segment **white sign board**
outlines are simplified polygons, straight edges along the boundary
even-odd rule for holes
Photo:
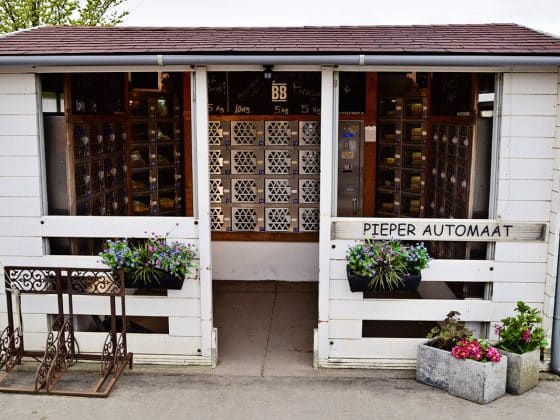
[[[359,218],[333,218],[333,229],[334,239],[373,239],[377,240],[392,239],[420,241],[472,241],[476,242],[513,241],[535,241],[542,242],[546,240],[547,224],[539,223],[528,223],[506,222],[491,220],[461,219],[385,219],[373,218],[369,219]]]

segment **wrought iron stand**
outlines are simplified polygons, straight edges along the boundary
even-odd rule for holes
[[[125,295],[124,275],[121,271],[117,277],[109,269],[46,268],[42,267],[5,267],[5,283],[8,324],[0,336],[0,392],[43,394],[90,397],[107,397],[118,380],[127,365],[132,369],[133,353],[127,353]],[[110,298],[110,330],[105,340],[101,355],[80,354],[74,331],[73,295],[105,296]],[[24,345],[23,327],[21,305],[21,294],[32,294],[57,295],[58,314],[48,335],[44,352],[25,351]],[[93,388],[88,390],[56,389],[57,385],[67,369],[76,364],[78,360],[100,360],[100,376]],[[12,387],[5,385],[5,380],[17,365],[21,364],[23,357],[43,358],[35,375],[34,386],[27,388]],[[120,333],[117,329],[116,297],[120,297],[121,305],[121,326]],[[14,297],[18,319],[15,327],[13,304]],[[68,296],[68,312],[64,312],[64,295]]]

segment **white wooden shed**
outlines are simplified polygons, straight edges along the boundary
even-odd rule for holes
[[[444,25],[404,27],[268,28],[127,28],[41,27],[0,37],[0,265],[98,267],[99,257],[78,252],[99,238],[144,238],[153,232],[196,245],[200,271],[177,292],[127,295],[128,315],[165,319],[165,331],[129,334],[129,347],[139,362],[208,365],[217,362],[217,333],[213,323],[212,280],[270,280],[319,282],[317,325],[314,337],[314,363],[321,367],[414,367],[417,344],[424,339],[416,333],[398,335],[400,321],[409,325],[441,321],[450,310],[458,310],[476,331],[494,339],[492,324],[513,313],[516,301],[523,300],[543,310],[546,330],[552,330],[558,251],[560,188],[560,39],[515,25]],[[423,274],[424,294],[410,297],[394,296],[380,298],[349,292],[345,258],[348,246],[365,237],[429,241],[439,253]],[[87,126],[89,143],[113,141],[117,133],[124,142],[126,173],[140,173],[129,158],[134,153],[146,160],[146,175],[163,185],[170,156],[184,155],[175,161],[173,195],[163,188],[135,195],[131,183],[137,179],[125,173],[122,186],[102,189],[80,211],[81,195],[71,195],[67,214],[53,212],[52,190],[76,188],[83,176],[75,171],[85,154],[57,168],[71,178],[61,188],[50,185],[55,167],[48,156],[70,156],[84,136],[75,132]],[[47,296],[23,296],[26,347],[42,349],[49,329],[49,314],[56,313],[56,300]],[[171,155],[133,145],[141,123],[163,137],[168,122],[179,138]],[[134,116],[136,100],[157,108],[169,79],[181,87],[168,92],[177,112],[174,122]],[[99,352],[105,334],[86,329],[76,334],[83,352]],[[75,298],[74,313],[86,316],[104,316],[107,309],[88,297]],[[102,153],[88,163],[88,178],[104,172],[104,179],[119,165],[103,166],[114,157]],[[62,149],[54,149],[46,124],[55,113],[62,118]],[[450,144],[466,139],[470,151],[465,155],[454,149],[453,166],[441,167],[442,158],[451,166],[451,146],[437,146],[444,133]],[[406,138],[422,145],[411,151],[410,160],[421,159],[420,168],[408,173]],[[414,237],[398,229],[400,225],[415,226]],[[6,307],[0,299],[0,323],[5,325]],[[77,245],[57,248],[57,239]],[[458,204],[461,181],[464,185],[462,207]],[[147,168],[153,153],[157,170]],[[163,211],[170,198],[172,211]],[[126,197],[116,198],[120,187]],[[242,172],[252,164],[255,172]]]

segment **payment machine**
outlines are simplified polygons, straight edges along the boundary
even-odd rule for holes
[[[362,121],[339,121],[338,149],[338,184],[337,215],[340,217],[358,217],[362,215],[362,200],[361,196],[362,182],[362,169],[363,165],[362,158],[364,129],[364,125]]]

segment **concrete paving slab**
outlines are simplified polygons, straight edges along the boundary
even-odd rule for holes
[[[274,308],[264,368],[264,376],[300,376],[312,369],[313,359],[313,329],[317,327],[317,295],[313,292],[306,293],[298,291],[294,292],[285,290],[277,292]]]
[[[218,291],[214,296],[214,324],[218,330],[218,344],[219,363],[216,370],[218,374],[261,375],[265,360],[275,293],[253,292],[249,293],[229,292]]]

